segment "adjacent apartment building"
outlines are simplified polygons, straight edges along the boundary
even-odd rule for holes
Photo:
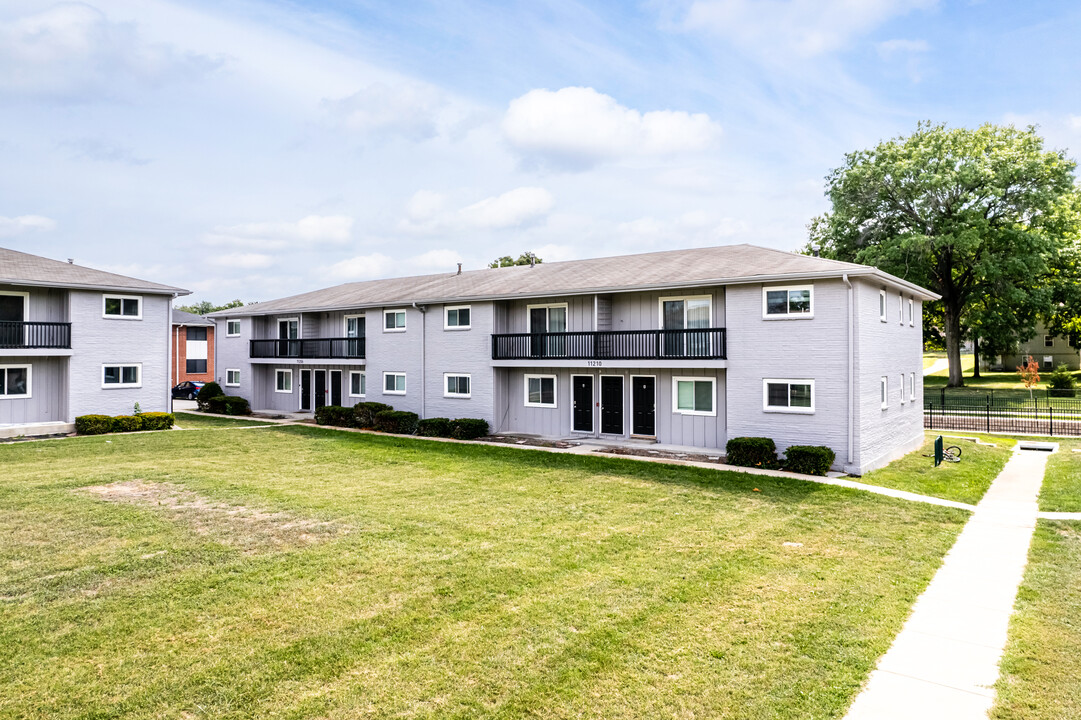
[[[11,250],[0,248],[0,437],[40,435],[72,431],[75,416],[86,414],[130,414],[138,401],[143,411],[169,411],[171,302],[188,291]]]
[[[201,316],[175,309],[172,309],[172,386],[186,381],[209,382],[215,379],[215,322]]]
[[[1050,371],[1062,364],[1074,371],[1081,369],[1081,352],[1078,347],[1076,337],[1049,334],[1045,327],[1040,325],[1032,338],[1020,344],[1015,353],[991,358],[980,358],[986,368],[995,370],[1012,371],[1034,359],[1043,371]]]
[[[871,267],[746,245],[737,245],[353,283],[216,313],[218,378],[229,393],[247,397],[255,409],[308,412],[321,405],[379,401],[429,417],[484,417],[496,432],[558,437],[638,438],[713,451],[735,436],[769,436],[782,448],[795,444],[827,445],[837,452],[837,467],[858,474],[880,466],[922,443],[922,303],[937,295]]]

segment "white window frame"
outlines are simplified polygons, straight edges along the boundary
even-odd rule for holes
[[[883,289],[879,291],[880,311],[880,321],[884,323],[888,321],[887,314],[888,316],[887,307],[887,291]]]
[[[240,374],[242,370],[235,368],[227,368],[225,371],[225,386],[230,387],[239,387],[241,383]],[[237,382],[230,382],[230,373],[237,373]]]
[[[0,295],[22,297],[23,301],[23,319],[24,325],[23,340],[25,345],[28,341],[29,326],[24,324],[30,322],[29,313],[29,292],[25,291],[0,291]]]
[[[908,301],[908,323],[910,327],[914,327],[914,300],[910,298]]]
[[[362,398],[366,397],[366,371],[350,371],[349,376],[348,396]],[[353,376],[361,376],[359,395],[353,392]]]
[[[142,387],[142,363],[103,363],[101,367],[101,385],[102,389],[133,389]],[[120,369],[120,376],[121,382],[117,383],[105,383],[105,370],[109,367],[116,367]],[[137,381],[134,383],[123,383],[123,368],[135,367],[137,371]]]
[[[801,284],[799,285],[769,286],[762,286],[762,318],[765,320],[792,320],[813,319],[815,310],[814,284]],[[787,312],[783,314],[768,314],[768,291],[785,291],[800,290],[808,290],[810,293],[810,303],[809,312],[805,313],[794,314]]]
[[[554,409],[558,408],[558,376],[553,374],[525,374],[523,382],[524,399],[524,406],[537,408]],[[532,379],[551,379],[553,382],[553,402],[549,404],[543,403],[533,403],[529,401],[529,381]]]
[[[903,295],[899,293],[898,296],[898,319],[900,325],[904,325],[903,302],[904,300]]]
[[[399,371],[386,371],[382,373],[382,395],[394,395],[403,396],[407,394],[407,373]],[[401,376],[403,379],[403,389],[390,391],[386,389],[386,380],[388,376]]]
[[[888,376],[881,376],[880,381],[880,386],[881,408],[884,410],[889,408],[889,398],[888,396],[889,390]]]
[[[1044,348],[1054,348],[1054,336],[1045,334],[1044,337]]]
[[[104,319],[117,320],[143,320],[143,297],[136,295],[102,294],[102,316]],[[123,300],[137,300],[139,311],[137,315],[115,315],[106,313],[106,302],[111,299],[116,299],[121,301],[121,312],[123,309]]]
[[[407,326],[407,318],[408,316],[406,308],[398,308],[396,309],[385,309],[382,313],[382,328],[384,333],[401,333],[406,332]],[[396,315],[400,312],[403,316],[403,327],[387,328],[385,320],[388,315],[392,314]]]
[[[816,395],[815,380],[803,378],[764,378],[762,382],[763,411],[769,413],[804,414],[814,414],[816,410]],[[785,384],[789,386],[789,402],[791,397],[791,385],[797,384],[810,386],[811,403],[810,407],[774,406],[769,404],[769,384]]]
[[[226,319],[226,337],[240,337],[242,333],[241,325],[241,321],[238,319]],[[230,327],[233,323],[237,323],[237,332],[231,332]]]
[[[443,373],[443,396],[446,398],[453,398],[466,399],[471,398],[472,383],[471,374],[469,373],[453,372]],[[450,393],[447,388],[447,382],[449,377],[463,377],[468,380],[470,392],[466,393]]]
[[[1041,369],[1046,370],[1054,370],[1054,359],[1053,355],[1046,355],[1042,357]]]
[[[7,400],[19,400],[32,398],[32,365],[28,364],[0,364],[0,371],[6,371],[10,369],[22,369],[26,371],[26,393],[20,394],[6,394],[6,380],[5,383],[5,394],[0,395],[0,401]],[[4,293],[7,294],[16,294],[14,293]]]
[[[909,398],[911,402],[915,402],[916,398],[916,394],[915,389],[916,386],[915,381],[915,373],[910,371],[909,378]]]
[[[664,303],[667,301],[684,301],[684,320],[683,324],[685,330],[687,323],[687,311],[686,302],[693,300],[708,300],[709,304],[709,312],[708,310],[709,321],[708,327],[713,327],[713,296],[711,295],[694,295],[666,296],[658,298],[658,329],[664,330]]]
[[[565,311],[565,328],[564,332],[570,332],[570,322],[569,305],[566,301],[559,303],[552,303],[530,304],[526,306],[526,332],[532,334],[531,321],[531,310],[539,308],[544,308],[548,309],[555,308],[563,308]],[[549,331],[546,327],[541,333],[548,333]]]
[[[292,369],[275,369],[275,392],[283,394],[292,394],[294,386],[293,381],[293,373]],[[280,389],[279,377],[286,376],[288,377],[288,389]]]
[[[362,313],[358,314],[349,314],[344,316],[343,321],[343,337],[351,339],[358,339],[362,337],[359,333],[359,322],[357,323],[358,331],[356,338],[351,338],[349,335],[349,321],[355,319],[357,320],[366,318],[365,314]],[[365,326],[365,334],[367,330]]]
[[[717,385],[715,377],[686,376],[673,376],[672,381],[672,410],[673,414],[693,416],[707,416],[712,417],[717,415]],[[711,383],[711,389],[712,399],[711,403],[712,411],[686,410],[678,408],[678,382],[707,382]]]
[[[453,305],[453,306],[444,306],[444,331],[466,331],[471,329],[472,314],[471,305]],[[470,323],[466,325],[449,325],[449,315],[451,310],[468,310],[469,312]]]
[[[283,340],[280,336],[281,323],[290,323],[295,322],[297,325],[297,336],[295,340],[298,341],[303,338],[303,331],[300,317],[280,317],[276,319],[274,340]],[[289,341],[294,341],[291,339],[285,339]]]
[[[900,384],[900,403],[902,406],[906,404],[905,381],[905,375],[902,373],[900,376],[901,381]]]

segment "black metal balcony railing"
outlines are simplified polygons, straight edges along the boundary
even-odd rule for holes
[[[0,349],[71,349],[71,324],[56,322],[22,322],[2,321],[0,325]]]
[[[705,328],[689,330],[659,330],[492,334],[492,356],[493,360],[558,359],[588,360],[595,359],[630,360],[647,359],[726,359],[726,328]]]
[[[285,358],[308,359],[365,359],[365,338],[320,338],[318,339],[297,339],[293,340],[271,339],[250,341],[250,358]]]

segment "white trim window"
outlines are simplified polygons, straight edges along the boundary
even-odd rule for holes
[[[383,310],[384,321],[383,326],[383,331],[388,333],[395,332],[406,332],[406,309],[394,309],[392,310]]]
[[[142,296],[103,294],[103,317],[110,319],[142,320]]]
[[[716,416],[716,383],[715,378],[700,377],[672,377],[672,410],[674,414],[709,416]]]
[[[887,322],[887,294],[885,288],[879,291],[879,300],[880,322]]]
[[[275,393],[291,394],[293,390],[293,374],[291,369],[275,369]]]
[[[915,402],[916,398],[916,393],[915,389],[916,385],[915,378],[915,373],[911,372],[909,375],[909,398],[911,402]]]
[[[444,397],[451,398],[471,398],[471,375],[458,373],[444,373]]]
[[[902,373],[900,376],[900,386],[899,384],[900,392],[900,402],[902,406],[906,404],[905,381],[905,375]]]
[[[794,319],[806,319],[813,318],[814,302],[813,285],[796,285],[794,286],[763,286],[762,301],[762,307],[763,319],[773,320]]]
[[[400,372],[383,372],[383,395],[406,395],[406,384],[407,380],[406,373]]]
[[[880,391],[881,409],[888,409],[889,402],[888,395],[888,376],[882,376],[880,380]]]
[[[280,318],[277,320],[278,334],[277,339],[282,340],[297,340],[300,336],[300,321],[299,317],[293,317],[289,318]]]
[[[445,306],[444,311],[444,330],[467,330],[471,329],[471,306],[466,305],[460,306]]]
[[[32,365],[0,365],[0,400],[13,399],[28,399],[32,397]]]
[[[1050,335],[1044,335],[1044,348],[1050,348],[1054,347],[1054,336]]]
[[[357,339],[365,336],[365,314],[344,315],[344,337],[352,339]]]
[[[241,321],[238,319],[226,319],[226,337],[239,337],[241,334]]]
[[[557,408],[557,375],[542,375],[526,374],[524,378],[524,405],[528,407]]]
[[[136,388],[141,387],[141,363],[131,364],[106,364],[102,366],[102,388],[108,389],[123,388]]]
[[[229,387],[239,387],[241,383],[241,369],[226,369],[225,374],[225,385]]]
[[[659,330],[684,332],[663,333],[661,349],[665,357],[709,357],[713,351],[711,334],[705,331],[712,326],[712,295],[700,295],[698,296],[682,296],[662,297],[658,299]],[[686,332],[700,329],[704,332]]]
[[[902,325],[904,324],[903,308],[903,295],[899,294],[898,297],[898,316],[899,324]]]
[[[815,381],[808,379],[789,379],[767,378],[763,380],[763,411],[768,412],[774,412],[804,414],[813,414],[815,410]]]
[[[914,326],[914,300],[910,298],[908,301],[908,323],[910,327]]]
[[[366,396],[366,373],[362,371],[351,371],[350,375],[349,396],[362,398]]]

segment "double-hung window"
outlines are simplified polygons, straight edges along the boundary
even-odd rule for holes
[[[708,357],[713,355],[710,330],[712,313],[712,296],[697,296],[695,297],[660,297],[660,326],[663,331],[663,352],[666,357]]]
[[[900,401],[901,405],[906,404],[905,383],[905,375],[902,373],[900,377],[900,383],[899,387],[900,391]]]
[[[241,380],[241,371],[238,369],[227,369],[226,371],[225,382],[226,386],[235,387],[239,387]]]
[[[880,391],[881,409],[888,409],[888,376],[882,376],[880,380]]]
[[[0,399],[31,398],[31,376],[32,368],[28,365],[0,365]]]
[[[879,310],[881,322],[887,322],[887,295],[886,290],[882,289],[879,294]]]
[[[1044,335],[1044,347],[1048,348],[1052,348],[1054,345],[1054,336],[1050,335]]]
[[[389,310],[384,311],[384,332],[404,332],[406,329],[406,311],[403,309]]]
[[[366,397],[366,373],[362,371],[350,371],[350,386],[349,393],[350,397]]]
[[[903,308],[903,297],[900,293],[898,296],[898,318],[899,324],[904,325]]]
[[[470,306],[447,306],[445,309],[445,330],[468,330],[471,326],[471,310]]]
[[[406,373],[383,372],[384,384],[384,394],[389,395],[406,395]]]
[[[468,374],[444,373],[444,397],[453,398],[467,398],[471,397],[471,376]]]
[[[909,374],[909,397],[910,401],[915,402],[916,398],[915,387],[916,387],[915,380],[915,372]]]
[[[813,318],[813,285],[802,285],[801,286],[763,287],[763,319],[786,319]]]
[[[230,319],[226,321],[226,337],[239,337],[241,334],[241,320]]]
[[[914,326],[914,303],[913,299],[908,299],[908,323],[910,326]]]
[[[141,364],[118,364],[114,365],[102,365],[102,388],[141,387]]]
[[[715,378],[673,377],[673,413],[688,415],[699,415],[716,416]]]
[[[103,295],[103,317],[108,318],[113,318],[137,320],[142,318],[141,310],[142,306],[141,304],[142,298],[138,296],[114,295]]]
[[[813,413],[815,409],[815,402],[814,393],[815,381],[804,379],[763,379],[763,408],[765,412]]]
[[[525,375],[525,393],[524,404],[528,407],[534,407],[553,408],[557,407],[557,397],[556,392],[557,378],[553,375]]]
[[[275,374],[275,392],[282,393],[292,393],[292,369],[276,369]]]

